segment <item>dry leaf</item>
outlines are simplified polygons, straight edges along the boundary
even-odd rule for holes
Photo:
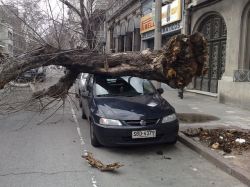
[[[213,149],[218,149],[220,144],[217,142],[215,143],[211,146]]]

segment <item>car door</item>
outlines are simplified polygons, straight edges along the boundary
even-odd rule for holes
[[[86,83],[88,76],[88,74],[86,73],[81,73],[81,75],[78,86],[79,88],[79,92],[80,92],[85,89],[86,89]]]
[[[87,118],[89,117],[90,113],[89,104],[91,100],[93,87],[93,76],[91,75],[87,78],[86,83],[83,90],[82,91],[81,97],[82,99],[82,106],[86,116],[87,116]]]
[[[75,91],[77,98],[79,95],[79,98],[81,93],[79,93],[79,83],[81,78],[81,74],[83,73],[80,73],[77,77],[75,83]]]

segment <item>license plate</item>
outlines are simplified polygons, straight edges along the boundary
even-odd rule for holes
[[[143,130],[141,131],[132,131],[132,139],[145,138],[152,138],[156,137],[156,130]]]

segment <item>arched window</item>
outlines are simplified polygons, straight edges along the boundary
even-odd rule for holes
[[[216,14],[210,14],[202,20],[198,27],[197,31],[198,31],[204,34],[204,35],[208,41],[208,54],[209,52],[208,74],[204,76],[195,78],[194,83],[194,87],[195,89],[204,91],[209,92],[217,93],[218,84],[218,80],[220,80],[225,70],[226,47],[227,31],[226,25],[224,20],[220,15]]]
[[[250,55],[249,51],[250,47],[250,3],[248,3],[248,4],[245,8],[242,15],[241,30],[241,37],[239,60],[239,69],[250,70]]]

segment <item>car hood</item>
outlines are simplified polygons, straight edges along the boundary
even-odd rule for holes
[[[110,119],[129,120],[153,119],[158,119],[166,115],[173,113],[174,111],[173,107],[165,100],[164,99],[157,95],[142,95],[144,96],[128,97],[109,97],[95,98],[95,105],[97,108],[97,115],[100,116]]]

